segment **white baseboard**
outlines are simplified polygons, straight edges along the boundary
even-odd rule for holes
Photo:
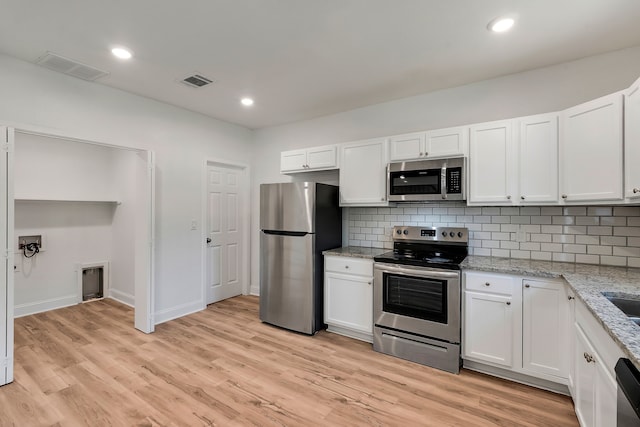
[[[163,310],[155,312],[155,323],[156,325],[203,310],[203,305],[201,300],[184,304],[168,309]]]
[[[249,293],[249,295],[259,296],[259,286],[253,286],[253,284],[250,288]]]
[[[113,299],[117,301],[130,307],[135,307],[135,298],[133,295],[114,289],[110,289],[109,294],[109,298]]]
[[[55,298],[47,300],[30,303],[15,305],[14,308],[14,317],[16,318],[52,310],[78,304],[78,297],[74,294],[69,296]]]

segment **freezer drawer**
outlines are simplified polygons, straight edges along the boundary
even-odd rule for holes
[[[314,280],[316,272],[314,248],[315,238],[314,234],[290,235],[272,234],[263,231],[261,235],[260,304],[260,319],[265,322],[288,329],[308,334],[313,334],[318,330],[317,319],[322,310],[318,305],[321,300],[315,296],[320,293],[318,281]]]

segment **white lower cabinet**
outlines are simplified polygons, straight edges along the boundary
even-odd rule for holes
[[[474,272],[464,272],[463,344],[463,359],[497,368],[559,384],[566,385],[569,369],[569,348],[568,329],[570,301],[567,296],[566,286],[564,282],[559,280],[541,280],[501,274]]]
[[[541,375],[551,380],[558,378],[564,379],[568,378],[569,354],[569,301],[566,286],[560,282],[523,279],[523,289],[522,332],[523,340],[523,370],[532,375]]]
[[[325,256],[324,288],[324,320],[328,327],[328,331],[337,333],[372,343],[373,321],[373,260],[336,256]]]
[[[614,367],[618,359],[624,356],[622,352],[581,302],[576,302],[576,313],[574,327],[574,351],[573,355],[574,371],[574,386],[572,394],[578,419],[582,427],[608,427],[616,425],[617,398],[617,388]]]

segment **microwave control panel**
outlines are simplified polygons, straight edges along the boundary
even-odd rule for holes
[[[455,167],[453,168],[447,168],[446,173],[446,186],[448,194],[458,194],[462,193],[462,167]]]

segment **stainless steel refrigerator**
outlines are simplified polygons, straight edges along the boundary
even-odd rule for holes
[[[260,226],[261,230],[260,251],[260,319],[264,322],[302,333],[313,334],[324,327],[323,316],[323,260],[322,251],[341,246],[342,234],[341,212],[338,202],[338,187],[324,184],[308,182],[295,182],[293,183],[262,184],[260,188]]]

